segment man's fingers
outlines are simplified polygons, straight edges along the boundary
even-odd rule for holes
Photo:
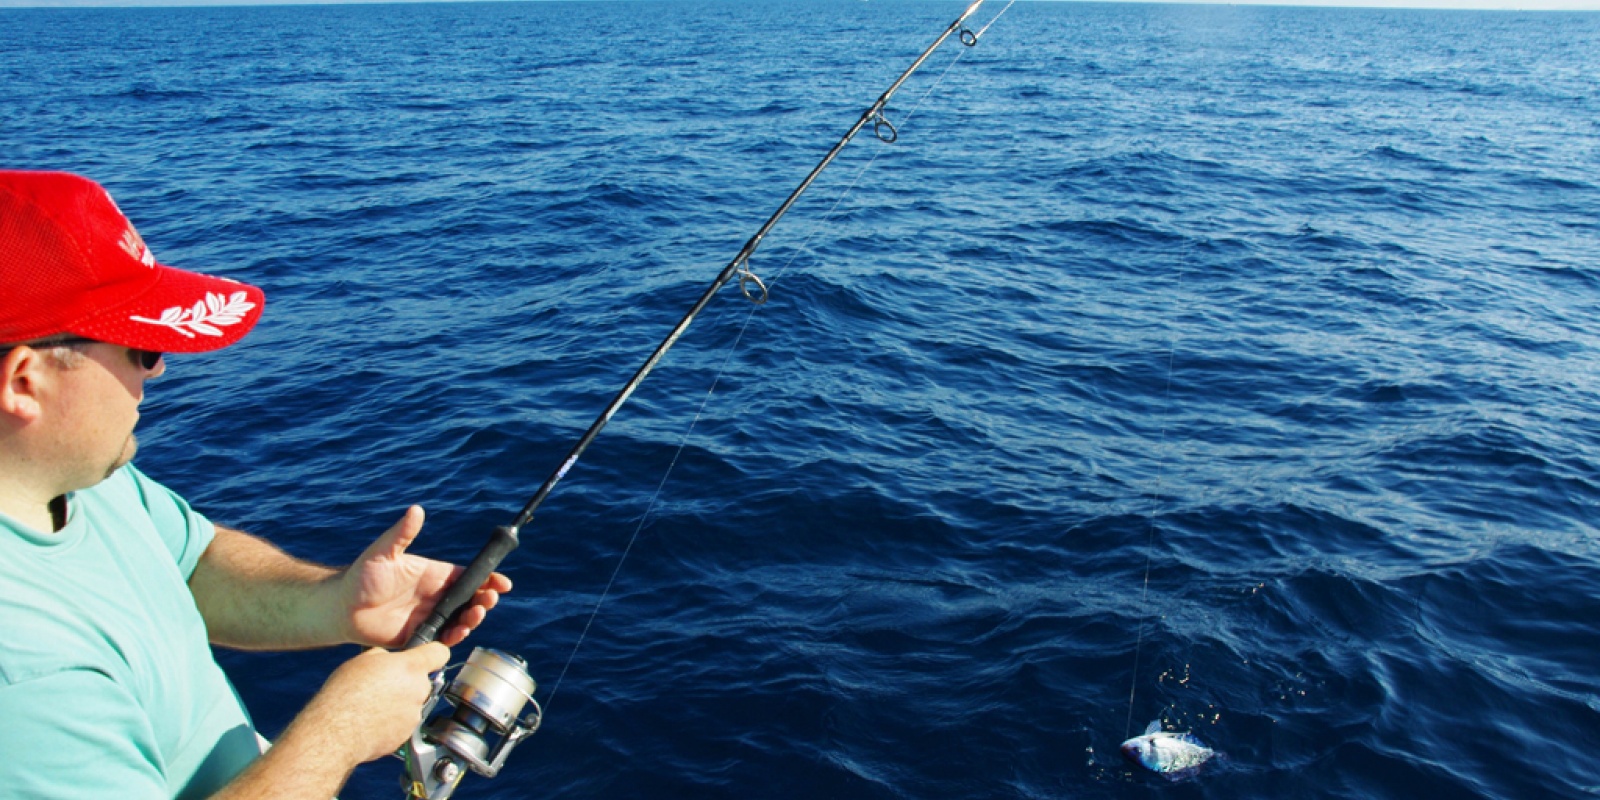
[[[464,632],[469,632],[479,626],[485,618],[486,610],[480,606],[470,606],[461,613],[452,627]]]
[[[448,662],[450,651],[446,645],[438,641],[434,641],[405,651],[408,656],[414,659],[417,665],[429,672],[435,672],[443,668]]]
[[[486,581],[485,588],[501,593],[509,592],[513,587],[512,581],[508,577],[503,574],[496,572],[491,575],[488,581]]]
[[[452,626],[439,636],[439,641],[452,645],[458,644],[462,641],[485,620],[488,610],[497,604],[498,596],[492,592],[478,594],[473,603],[465,608]]]
[[[380,541],[384,541],[387,558],[398,558],[408,549],[422,529],[425,516],[423,509],[418,504],[409,507],[399,520],[385,533]]]

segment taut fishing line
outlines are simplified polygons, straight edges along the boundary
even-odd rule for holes
[[[1137,608],[1148,609],[1147,601],[1154,542],[1166,466],[1164,458],[1158,465],[1155,485],[1151,494],[1150,518],[1145,542],[1146,558],[1143,573],[1140,601]],[[1146,619],[1141,617],[1137,630],[1136,646],[1131,677],[1126,728],[1124,740],[1132,736],[1134,709]],[[1163,407],[1170,407],[1170,395],[1175,347],[1169,347],[1163,401]],[[1167,421],[1163,420],[1158,437],[1159,448],[1165,453]]]
[[[1151,491],[1151,499],[1145,547],[1146,554],[1140,600],[1138,608],[1147,610],[1150,575],[1158,516],[1161,509],[1165,475],[1168,464],[1167,453],[1168,420],[1164,418],[1161,423],[1158,435],[1158,449],[1164,456],[1158,461],[1155,485]],[[1146,621],[1141,617],[1138,629],[1128,703],[1128,712],[1124,739],[1131,738],[1133,731],[1135,701]],[[1177,342],[1176,323],[1169,316],[1168,329],[1168,347],[1166,371],[1164,382],[1162,408],[1170,411],[1172,382]],[[1181,263],[1176,275],[1173,293],[1175,297],[1181,289],[1184,272]]]
[[[513,746],[537,730],[545,714],[533,697],[535,687],[522,658],[478,647],[447,686],[444,671],[435,675],[433,696],[423,710],[423,723],[397,754],[407,765],[402,787],[412,799],[440,800],[449,798],[469,770],[490,778],[497,774]],[[878,139],[893,144],[899,132],[883,113],[891,97],[952,34],[969,48],[1012,6],[1013,0],[976,33],[964,25],[985,0],[974,0],[915,60],[861,116],[748,241],[594,421],[509,526],[499,526],[407,641],[407,649],[431,642],[466,605],[499,564],[519,543],[520,529],[532,521],[535,512],[607,424],[721,288],[737,276],[741,292],[757,306],[766,303],[771,288],[749,268],[750,258],[768,233],[850,141],[870,123]],[[617,563],[546,702],[553,699],[658,500],[667,481],[752,320],[753,306]],[[826,222],[877,157],[870,159],[823,218]],[[820,224],[784,265],[783,271],[808,247]],[[452,712],[429,718],[438,702],[451,704]],[[924,96],[924,101],[959,59],[958,54]]]

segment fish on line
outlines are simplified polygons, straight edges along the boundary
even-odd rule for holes
[[[1142,735],[1131,738],[1121,744],[1120,750],[1127,759],[1150,771],[1174,780],[1190,776],[1203,764],[1215,756],[1216,752],[1205,745],[1190,733],[1164,730],[1159,718],[1149,724]]]

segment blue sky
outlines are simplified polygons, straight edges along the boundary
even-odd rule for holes
[[[1600,0],[1230,0],[1217,4],[1256,5],[1342,6],[1349,7],[1533,10],[1600,11]],[[0,0],[0,8],[11,7],[172,6],[209,5],[298,4],[329,2],[404,2],[409,0]],[[1159,0],[1163,2],[1215,2],[1215,0]],[[1047,0],[1059,2],[1071,2],[1075,0]],[[1114,2],[1144,0],[1108,0]]]

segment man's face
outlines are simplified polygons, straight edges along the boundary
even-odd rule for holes
[[[84,488],[93,485],[132,460],[138,446],[133,431],[139,417],[138,406],[144,395],[144,381],[165,372],[165,360],[146,370],[133,350],[117,345],[95,342],[77,347],[80,356],[72,366],[59,368],[63,391],[60,396],[62,419],[66,424],[57,429],[57,444],[62,454],[74,467]]]

